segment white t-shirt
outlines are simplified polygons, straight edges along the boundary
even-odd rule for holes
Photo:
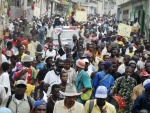
[[[51,88],[53,84],[60,84],[61,83],[60,76],[56,74],[54,70],[50,70],[52,71],[49,71],[46,75],[44,79],[44,82],[50,84],[49,89],[48,87],[47,96],[48,94],[48,97],[51,92]]]
[[[3,53],[2,56],[2,64],[4,62],[8,62],[8,61],[5,55]]]
[[[125,64],[123,64],[118,67],[118,71],[116,72],[120,72],[118,73],[123,74],[125,72],[125,68],[126,68]]]
[[[43,52],[42,58],[44,58],[52,56],[53,58],[53,60],[56,55],[56,50],[52,50],[52,51],[47,50]]]
[[[5,89],[3,85],[0,85],[0,98],[4,99],[6,95],[6,93]]]
[[[7,91],[6,96],[10,96],[11,94],[10,83],[9,76],[7,72],[5,72],[1,74],[0,77],[0,85],[4,85],[3,86],[8,88],[8,93]]]

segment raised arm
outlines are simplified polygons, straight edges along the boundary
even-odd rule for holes
[[[61,33],[59,33],[58,36],[58,40],[59,48],[62,48],[62,45],[60,37]]]

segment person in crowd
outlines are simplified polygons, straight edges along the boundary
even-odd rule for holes
[[[141,83],[141,79],[139,74],[136,72],[135,72],[137,68],[137,63],[136,62],[131,60],[129,63],[129,65],[132,69],[133,72],[131,76],[133,78],[137,81],[137,84],[140,84]]]
[[[37,77],[36,77],[39,83],[43,80],[44,80],[44,78],[48,72],[49,70],[50,72],[53,68],[53,57],[50,56],[45,58],[45,63],[47,64],[45,64],[43,69],[42,69],[38,72]]]
[[[0,87],[0,112],[3,113],[12,113],[10,109],[6,108],[5,106],[1,106],[2,102],[5,97],[6,93],[4,88],[1,84]]]
[[[53,49],[53,43],[49,43],[48,45],[48,49],[43,52],[42,57],[44,59],[47,57],[52,56],[53,57],[53,61],[54,60],[57,54],[56,50]]]
[[[98,64],[98,70],[94,72],[91,73],[91,78],[93,81],[93,79],[97,72],[101,72],[104,68],[105,61],[101,60],[100,60]]]
[[[75,85],[70,83],[70,84],[67,85],[66,88],[65,92],[60,91],[60,93],[66,97],[64,100],[57,101],[55,104],[53,113],[60,113],[60,112],[64,113],[71,112],[69,111],[74,112],[83,113],[84,111],[84,106],[80,103],[76,101],[77,96],[81,95],[82,93],[83,92],[78,93],[76,89]]]
[[[0,79],[0,85],[3,85],[5,89],[6,93],[6,95],[7,97],[11,95],[11,90],[10,86],[9,73],[8,75],[9,64],[6,62],[2,63],[1,65],[0,74],[1,72]]]
[[[124,62],[123,60],[124,63],[119,66],[117,72],[120,72],[118,73],[123,74],[125,71],[126,66],[129,66],[129,61],[130,63],[131,57],[129,55],[125,55],[124,58]]]
[[[42,55],[37,55],[36,58],[37,63],[36,68],[36,69],[40,70],[44,68],[44,62],[42,60]]]
[[[112,63],[110,62],[105,62],[104,65],[104,70],[103,70],[100,72],[96,73],[96,74],[93,79],[92,84],[92,85],[94,88],[94,94],[92,95],[95,95],[96,91],[96,90],[99,86],[103,86],[107,87],[108,94],[110,91],[111,86],[114,84],[114,79],[112,75],[110,75],[112,71]]]
[[[140,110],[145,109],[149,111],[150,111],[150,107],[149,102],[150,102],[149,98],[150,90],[150,79],[146,79],[143,83],[143,85],[145,89],[145,91],[139,96],[135,99],[132,109],[132,113],[139,113]]]
[[[54,107],[56,102],[59,101],[60,97],[60,91],[59,93],[60,89],[60,86],[56,84],[54,84],[53,86],[52,84],[52,89],[50,97],[49,96],[46,109],[46,113],[53,113]]]
[[[2,106],[5,106],[10,109],[12,113],[20,113],[18,112],[25,113],[30,113],[30,112],[32,109],[34,101],[35,100],[30,97],[28,97],[25,95],[26,87],[26,82],[23,80],[18,80],[16,83],[16,85],[15,94],[4,99],[3,103],[2,101]]]
[[[38,101],[34,102],[33,108],[31,112],[29,113],[46,113],[46,107],[47,105],[45,101],[43,100],[36,100]]]
[[[89,64],[89,60],[86,58],[84,59],[83,59],[85,63],[85,67],[84,70],[89,76],[91,79],[91,75],[93,71],[92,70],[88,68],[90,63]]]
[[[115,106],[111,104],[106,101],[107,96],[107,92],[108,92],[106,87],[104,86],[99,86],[96,91],[95,95],[96,99],[86,101],[85,106],[85,112],[83,113],[116,113],[116,111]]]
[[[26,55],[24,50],[25,50],[23,45],[22,45],[18,47],[18,52],[15,53],[16,57],[17,55],[21,57],[21,59],[23,59],[25,55]]]
[[[39,40],[42,46],[44,47],[45,39],[46,33],[47,35],[47,30],[45,26],[45,23],[43,21],[42,26],[40,26],[38,33],[39,31]]]
[[[74,68],[70,66],[72,65],[72,60],[68,58],[66,60],[65,58],[64,64],[64,68],[61,70],[67,73],[68,75],[68,79],[69,83],[74,83],[75,81],[76,76],[76,72]]]
[[[83,92],[83,93],[87,91],[92,88],[91,81],[89,75],[84,71],[85,65],[85,61],[84,61],[80,59],[76,61],[76,67],[78,72],[77,76],[75,80],[75,85],[77,89],[77,90],[79,93]],[[83,103],[84,105],[85,101],[80,98],[82,97],[78,97],[78,102]]]
[[[149,75],[150,73],[150,61],[147,61],[145,64],[145,69],[148,73]]]
[[[7,47],[2,50],[2,52],[5,56],[7,52],[10,51],[11,55],[15,54],[14,53],[14,51],[12,49],[13,45],[12,42],[8,41],[10,42],[7,42]]]
[[[51,92],[51,86],[54,84],[60,84],[61,82],[60,78],[60,74],[63,68],[64,64],[64,63],[61,59],[57,59],[55,65],[57,67],[52,70],[48,71],[48,72],[45,76],[44,81],[44,83],[48,88],[47,94],[48,96]],[[52,76],[49,76],[50,75]]]
[[[132,104],[131,96],[132,96],[133,89],[136,85],[137,84],[135,79],[131,77],[131,76],[133,72],[132,73],[132,68],[128,66],[127,66],[125,70],[125,76],[120,77],[117,79],[116,80],[112,88],[110,93],[114,95],[117,94],[122,97],[125,101],[125,105],[123,113],[129,113],[131,112]]]
[[[66,87],[68,83],[67,84],[68,78],[68,74],[64,71],[63,70],[60,74],[60,78],[61,82],[59,85],[60,87],[60,91],[66,92],[65,91]],[[61,100],[65,98],[65,96],[60,94],[60,98]]]
[[[31,66],[33,59],[29,56],[31,55],[25,55],[22,61],[20,62],[22,62],[24,66],[28,68],[28,72],[27,83],[32,85],[35,84],[36,80],[37,72],[36,74],[36,69],[35,68]]]
[[[138,96],[142,94],[145,89],[144,90],[143,83],[144,81],[149,78],[149,74],[145,71],[142,71],[140,74],[141,80],[141,84],[138,84],[138,85],[134,87],[131,99],[132,99],[133,103],[134,101]]]

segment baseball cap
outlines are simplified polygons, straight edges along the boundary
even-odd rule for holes
[[[146,79],[143,83],[144,88],[146,89],[150,87],[150,79]]]
[[[107,98],[107,88],[104,86],[99,86],[96,91],[95,96],[97,98]]]
[[[145,70],[143,71],[139,74],[143,77],[148,77],[149,75]]]
[[[30,113],[34,113],[34,109],[39,106],[42,105],[46,106],[46,102],[43,100],[38,100],[34,103],[33,108]]]
[[[20,80],[16,81],[16,86],[19,85],[25,85],[25,87],[27,83],[23,80]]]

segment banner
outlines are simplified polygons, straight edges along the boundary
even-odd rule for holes
[[[76,21],[81,22],[86,22],[87,20],[87,12],[85,11],[77,11],[76,14]]]
[[[132,31],[133,27],[125,24],[120,23],[118,26],[118,35],[128,37],[129,38]]]

